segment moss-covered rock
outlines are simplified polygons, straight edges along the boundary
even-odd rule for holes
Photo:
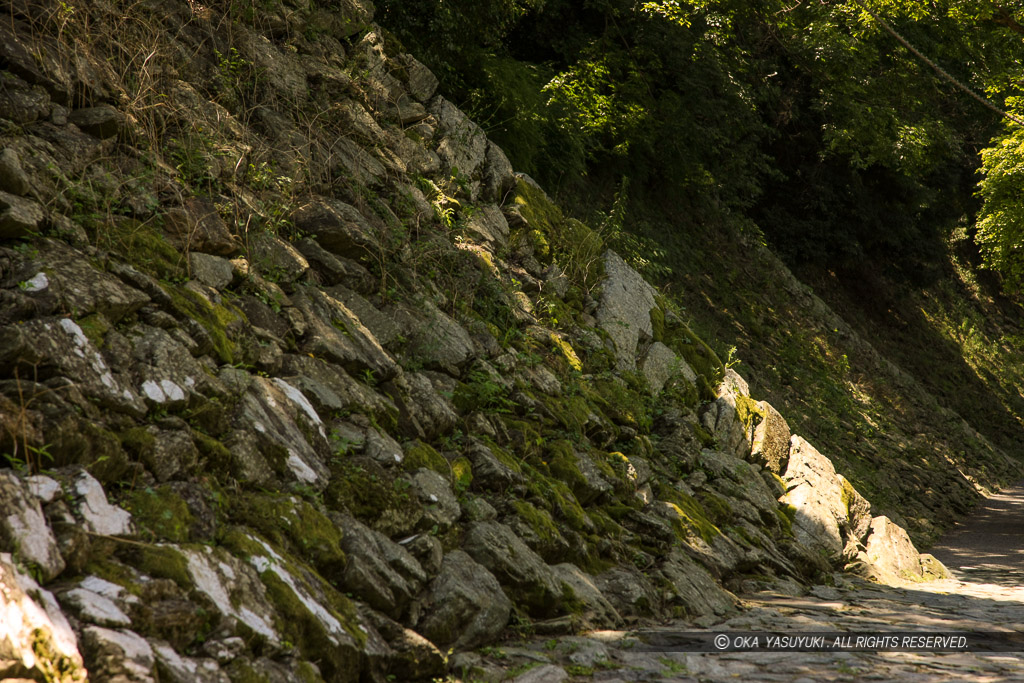
[[[343,573],[346,565],[346,558],[341,548],[343,532],[313,503],[293,495],[261,493],[242,493],[233,496],[228,512],[232,521],[256,530],[276,546],[284,548],[308,562],[329,580],[338,580]]]

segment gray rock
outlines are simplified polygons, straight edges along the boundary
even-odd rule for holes
[[[192,277],[204,284],[215,289],[221,290],[231,284],[234,279],[234,266],[228,260],[218,256],[197,252],[193,252],[188,255]]]
[[[184,345],[170,332],[161,328],[140,324],[133,328],[130,340],[133,363],[133,374],[140,379],[139,392],[150,404],[164,407],[194,405],[205,397],[228,398],[229,389],[208,371],[193,355],[192,350]]]
[[[325,249],[315,240],[311,238],[305,238],[296,242],[295,246],[318,276],[321,283],[327,286],[342,284],[362,294],[369,294],[377,288],[379,281],[364,267],[355,261],[329,252]]]
[[[37,571],[44,582],[49,582],[66,568],[55,538],[41,510],[39,502],[25,483],[10,470],[0,470],[0,512],[0,546],[12,550],[17,561],[27,568]]]
[[[840,552],[844,545],[839,525],[847,520],[847,511],[843,499],[843,487],[831,462],[800,436],[792,436],[788,466],[783,478],[789,489],[779,502],[795,507],[795,518],[793,522],[794,535],[799,542],[815,550],[819,549],[834,555]]]
[[[676,374],[682,372],[681,367],[687,364],[682,359],[678,358],[674,352],[661,342],[654,342],[648,350],[640,364],[640,370],[646,379],[651,394],[656,395],[660,393],[669,379]]]
[[[401,336],[402,330],[398,323],[394,320],[394,316],[383,312],[358,293],[340,285],[324,289],[328,294],[344,304],[374,336],[382,346],[387,347],[393,343]]]
[[[288,354],[283,357],[281,373],[290,384],[301,390],[318,412],[324,415],[349,412],[364,412],[374,414],[396,414],[397,409],[392,401],[365,384],[355,380],[346,373],[332,364],[300,354]]]
[[[457,171],[469,177],[473,177],[485,163],[488,141],[482,129],[453,104],[441,96],[437,96],[430,102],[429,111],[438,121],[439,138],[436,151],[442,162],[444,171],[450,174]]]
[[[386,642],[390,650],[388,661],[388,675],[403,681],[435,680],[446,672],[446,658],[435,645],[419,634],[381,615],[368,610],[363,610],[367,620]]]
[[[63,490],[59,482],[49,476],[43,475],[32,475],[25,478],[25,483],[29,491],[43,503],[50,503],[63,494]]]
[[[398,543],[406,548],[417,560],[426,574],[430,578],[436,577],[441,568],[444,555],[441,541],[435,536],[425,533],[420,533],[402,540]]]
[[[505,525],[497,522],[474,522],[468,526],[463,545],[465,551],[494,574],[503,585],[507,586],[519,605],[536,617],[554,616],[560,608],[563,598],[561,583],[556,579],[553,571],[542,559]]]
[[[309,270],[310,265],[303,255],[290,244],[273,234],[265,233],[256,239],[251,239],[249,249],[251,266],[266,278],[276,282],[288,283],[298,280]]]
[[[0,152],[0,191],[19,196],[23,196],[29,193],[32,187],[32,183],[22,167],[18,154],[13,148],[7,147]]]
[[[692,620],[698,617],[722,616],[736,609],[738,601],[718,584],[710,573],[691,559],[679,549],[675,548],[670,551],[658,570],[668,589],[665,603],[679,616]]]
[[[60,472],[61,476],[69,479],[64,488],[71,496],[69,503],[85,529],[96,534],[114,536],[132,536],[134,531],[130,513],[118,507],[110,505],[101,484],[88,472],[80,468],[70,468]]]
[[[254,31],[243,23],[236,30],[233,41],[242,57],[261,73],[261,78],[274,93],[290,102],[298,104],[308,98],[309,91],[301,58],[291,51],[280,49],[260,32]]]
[[[510,486],[524,482],[522,475],[500,460],[487,445],[473,438],[463,453],[471,462],[474,478],[474,485],[493,491],[506,491]]]
[[[844,531],[856,541],[863,542],[871,527],[872,521],[871,505],[853,486],[846,478],[841,475],[837,474],[843,489],[843,498],[847,511]]]
[[[405,373],[382,387],[393,400],[398,409],[399,428],[403,435],[410,439],[417,438],[429,441],[436,436],[452,429],[458,421],[458,417],[450,400],[438,393],[430,379],[421,373]]]
[[[319,489],[326,487],[330,474],[323,459],[310,441],[326,452],[327,438],[324,426],[315,410],[302,393],[280,378],[272,380],[256,376],[239,401],[235,411],[234,421],[237,427],[231,451],[239,476],[254,477],[253,481],[264,482],[267,467],[280,477]]]
[[[649,312],[655,307],[655,290],[632,268],[616,254],[609,250],[604,254],[605,279],[602,284],[601,296],[596,314],[597,321],[613,342],[617,368],[621,370],[635,370],[637,345],[641,339],[650,339],[654,332]]]
[[[570,678],[566,670],[556,665],[551,664],[547,664],[533,668],[521,674],[513,679],[513,683],[562,683]]]
[[[786,470],[788,462],[791,434],[788,424],[782,416],[767,401],[762,401],[757,404],[764,416],[760,423],[754,429],[752,441],[751,454],[755,461],[763,463],[772,473],[781,476]]]
[[[613,605],[620,615],[627,617],[638,616],[648,617],[662,613],[661,597],[648,578],[634,567],[627,565],[620,565],[594,577],[595,583],[603,596]]]
[[[31,578],[18,572],[10,553],[0,553],[0,583],[4,588],[0,593],[0,613],[4,614],[3,627],[0,631],[0,675],[6,676],[8,671],[17,676],[60,683],[78,683],[88,680],[86,671],[75,634],[52,594],[42,588]]]
[[[421,524],[429,527],[436,525],[441,532],[447,531],[455,521],[459,519],[462,513],[461,508],[449,484],[448,480],[433,470],[421,468],[413,475],[413,488],[424,508],[424,516]]]
[[[445,555],[440,572],[430,585],[424,598],[422,609],[423,617],[416,626],[417,630],[437,646],[458,650],[471,649],[492,641],[505,627],[510,617],[512,605],[495,577],[486,569],[460,549]]]
[[[186,250],[213,254],[226,257],[236,254],[241,248],[240,243],[236,240],[219,214],[213,202],[198,198],[188,198],[181,208],[168,210],[164,215],[164,225],[169,234]]]
[[[140,460],[154,476],[158,482],[166,482],[180,474],[188,474],[194,472],[199,460],[199,453],[192,439],[187,432],[178,430],[162,430],[150,424],[147,430],[153,438],[151,446],[143,447],[137,454]]]
[[[229,683],[229,679],[213,659],[187,657],[180,655],[166,642],[158,641],[150,641],[156,660],[156,666],[160,681],[169,681],[173,683]]]
[[[113,680],[146,683],[155,681],[154,671],[155,656],[149,643],[135,632],[124,629],[110,629],[99,626],[91,625],[82,629],[83,650],[90,661],[94,663],[90,668],[90,674],[102,680]]]
[[[746,458],[750,452],[750,435],[736,408],[735,400],[730,397],[720,397],[705,407],[701,417],[703,426],[714,436],[718,449],[729,453],[738,458]]]
[[[302,315],[306,327],[301,346],[303,351],[339,364],[347,370],[357,375],[362,375],[369,371],[373,382],[385,381],[399,374],[400,368],[369,330],[348,307],[336,299],[317,289],[307,289],[296,294],[293,299],[296,308]]]
[[[473,233],[485,244],[495,250],[499,250],[507,246],[509,234],[508,222],[499,208],[492,204],[486,204],[471,215],[466,224],[466,228]]]
[[[196,591],[206,596],[213,608],[232,624],[239,621],[254,633],[266,638],[269,643],[276,645],[281,642],[275,626],[275,612],[267,597],[265,588],[254,568],[222,549],[206,546],[199,549],[180,549],[180,554],[184,557],[189,575]],[[173,546],[160,546],[169,549]]]
[[[402,54],[399,58],[408,76],[406,85],[411,95],[421,102],[426,102],[432,97],[438,86],[438,80],[429,69],[409,54]]]
[[[402,447],[398,442],[385,432],[380,432],[370,427],[366,432],[364,444],[364,454],[381,464],[393,466],[401,463],[405,457]]]
[[[354,519],[347,517],[342,519],[343,537],[341,547],[349,560],[343,575],[344,587],[376,609],[396,619],[400,619],[407,605],[428,579],[418,561],[404,548],[393,542],[384,535],[365,526]]]
[[[483,196],[499,203],[503,203],[506,195],[516,185],[516,178],[511,164],[502,150],[492,142],[488,141],[485,166],[482,179],[482,190]]]
[[[924,579],[924,571],[920,554],[904,529],[883,515],[872,519],[862,558],[870,567],[869,577],[889,585],[898,585],[909,582],[918,582]],[[943,573],[933,563],[940,563],[932,558],[929,568],[930,573]]]
[[[103,314],[111,323],[116,324],[124,317],[137,311],[151,299],[147,294],[125,283],[119,278],[100,271],[79,251],[59,242],[49,240],[43,252],[51,285],[66,310],[78,318],[94,311]]]
[[[464,518],[468,521],[472,522],[477,521],[491,521],[497,518],[497,512],[491,504],[481,497],[474,497],[462,505]]]
[[[4,87],[0,89],[0,117],[22,125],[45,119],[49,112],[51,105],[50,98],[45,90],[37,85],[30,85],[19,78],[8,75],[5,71]]]
[[[416,307],[400,305],[387,310],[386,314],[393,319],[408,340],[404,353],[411,359],[430,369],[435,369],[458,376],[459,368],[475,356],[475,347],[467,331],[430,301],[424,300],[417,303]]]
[[[97,625],[109,627],[124,627],[131,626],[131,619],[110,598],[79,586],[63,593],[60,598],[62,604],[71,608],[81,620]]]
[[[756,524],[774,525],[777,521],[778,502],[760,474],[760,468],[745,461],[725,453],[704,449],[697,460],[702,467],[716,475],[710,486],[725,495],[750,502],[758,512],[751,521]]]
[[[77,126],[83,131],[97,138],[103,139],[117,136],[125,126],[125,116],[111,105],[99,105],[94,107],[89,107],[73,110],[68,117],[69,122]]]
[[[561,563],[551,567],[556,579],[571,590],[573,599],[577,602],[573,613],[577,613],[582,621],[582,627],[588,629],[614,628],[622,625],[622,618],[610,601],[606,599],[597,587],[594,578],[575,565],[568,563]]]
[[[0,239],[17,239],[35,235],[40,231],[44,216],[42,207],[32,200],[4,192],[0,192]]]
[[[346,258],[359,259],[376,253],[379,248],[379,239],[378,232],[356,208],[332,198],[314,198],[294,211],[291,218],[296,227],[304,233],[311,234],[320,245],[329,252]]]

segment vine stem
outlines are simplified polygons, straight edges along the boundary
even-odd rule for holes
[[[887,32],[891,35],[903,46],[947,81],[989,109],[1003,117],[1024,127],[1024,119],[1002,109],[980,95],[973,89],[961,82],[917,49],[907,40],[892,28],[890,24],[869,7],[861,0],[853,0],[866,12]]]

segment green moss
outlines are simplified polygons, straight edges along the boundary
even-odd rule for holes
[[[50,450],[54,455],[54,467],[66,464],[82,464],[102,483],[106,484],[118,481],[125,473],[130,465],[129,460],[121,445],[121,441],[117,434],[91,422],[85,422],[77,432],[67,440],[71,443],[61,444],[74,453],[60,452],[66,450],[58,446]]]
[[[536,469],[524,463],[523,472],[527,478],[527,488],[533,496],[533,501],[544,508],[556,513],[572,528],[578,531],[588,530],[592,528],[592,524],[579,502],[567,484],[562,481],[546,476]]]
[[[439,452],[429,445],[418,440],[403,445],[404,455],[403,468],[408,471],[414,471],[421,468],[432,469],[447,478],[451,476],[452,472],[448,462]]]
[[[98,231],[97,240],[102,248],[106,248],[120,256],[140,270],[162,280],[177,280],[185,277],[184,260],[184,253],[170,244],[152,223],[144,223],[128,218],[119,217],[108,222]]]
[[[550,332],[550,339],[555,346],[562,354],[571,368],[579,373],[583,368],[582,363],[569,342],[561,338],[553,332]]]
[[[588,511],[588,515],[595,526],[599,535],[604,538],[619,539],[624,531],[623,527],[616,522],[602,507],[591,507]]]
[[[697,500],[673,487],[665,485],[657,486],[657,497],[662,500],[673,504],[680,517],[680,521],[685,528],[693,530],[706,542],[711,542],[714,537],[721,534],[720,529],[709,520],[704,508]]]
[[[571,434],[583,436],[585,427],[593,408],[585,397],[578,395],[551,396],[540,394],[533,396],[546,406],[549,420]]]
[[[699,494],[699,501],[710,519],[718,526],[724,526],[729,524],[733,521],[735,514],[728,502],[719,496],[706,491]]]
[[[649,430],[653,420],[649,395],[645,392],[616,377],[610,378],[596,378],[583,385],[584,395],[600,408],[600,411],[617,424],[629,426],[644,431]]]
[[[164,289],[170,297],[174,308],[181,314],[194,320],[206,330],[216,353],[222,362],[231,364],[242,358],[236,358],[238,348],[229,331],[229,327],[245,320],[244,315],[236,309],[222,304],[213,304],[201,295],[185,287],[165,286]]]
[[[515,500],[512,504],[519,517],[523,519],[543,543],[550,543],[561,536],[549,512],[538,508],[526,501]]]
[[[784,535],[791,536],[792,532],[793,518],[781,506],[775,509],[775,514],[778,519],[780,527]]]
[[[716,439],[714,435],[697,422],[695,421],[690,423],[691,431],[704,448],[713,448],[716,444]]]
[[[231,461],[231,454],[227,447],[220,441],[201,432],[196,430],[191,430],[190,434],[200,454],[207,459],[208,463],[215,469],[219,469],[223,467],[227,467]]]
[[[111,325],[103,315],[98,313],[94,313],[78,320],[77,323],[83,332],[90,341],[97,349],[101,350],[105,347],[106,337],[107,333],[112,329]]]
[[[245,660],[241,658],[235,658],[228,666],[226,670],[229,678],[233,683],[271,683],[269,678],[259,673]]]
[[[451,471],[453,479],[453,487],[457,494],[467,491],[471,487],[473,479],[473,474],[471,461],[465,457],[458,457],[451,462]]]
[[[576,496],[584,495],[588,489],[587,481],[580,471],[575,451],[572,444],[568,441],[560,440],[549,444],[546,451],[546,462],[551,473],[569,486]]]
[[[698,376],[697,385],[702,400],[712,400],[716,398],[715,389],[720,381],[725,369],[724,363],[712,349],[686,325],[681,324],[666,325],[664,343],[685,360]]]
[[[748,431],[748,433],[766,418],[766,412],[758,406],[758,402],[748,397],[736,395],[736,409],[739,418]]]
[[[570,281],[588,291],[597,285],[603,275],[603,262],[600,256],[604,249],[604,244],[600,236],[578,220],[564,217],[561,210],[545,196],[543,192],[520,179],[517,184],[514,202],[526,222],[526,227],[512,233],[512,243],[525,241],[530,245],[538,259],[545,263],[555,260],[563,267]]]
[[[88,575],[95,576],[120,586],[126,590],[129,594],[138,596],[141,592],[138,581],[133,571],[127,566],[116,560],[108,554],[93,554],[81,573]]]
[[[325,504],[331,509],[346,508],[355,518],[372,521],[380,519],[385,511],[398,518],[416,520],[422,513],[420,504],[408,490],[409,484],[407,480],[396,476],[371,460],[362,459],[357,462],[345,460],[335,464],[332,468],[332,478],[324,494]]]
[[[144,455],[152,452],[156,445],[156,437],[145,427],[135,427],[120,432],[118,436],[121,444],[127,451],[140,458]]]
[[[522,454],[523,460],[539,455],[545,440],[538,428],[538,423],[526,421],[507,416],[502,418],[506,430],[517,451]],[[503,459],[502,462],[518,472],[518,463],[510,455],[504,454],[515,464],[515,468]],[[496,456],[502,459],[493,446],[491,447]]]
[[[182,589],[188,591],[192,589],[193,583],[187,568],[187,560],[178,550],[170,546],[158,545],[140,544],[125,548],[121,551],[131,556],[131,564],[144,574],[157,578],[166,578],[172,580]]]
[[[661,305],[650,310],[650,318],[653,330],[653,339],[657,342],[664,342],[665,338],[665,312]]]
[[[284,638],[296,645],[304,658],[317,662],[327,680],[342,680],[359,668],[359,650],[365,642],[367,636],[358,627],[358,617],[351,602],[328,585],[320,584],[317,591],[309,590],[312,595],[319,593],[329,598],[328,604],[322,604],[343,626],[356,643],[351,647],[338,647],[334,639],[317,616],[310,612],[299,597],[272,568],[261,573],[260,578],[267,590],[267,595],[280,618],[278,626]],[[285,569],[297,582],[302,582],[302,574],[285,565]]]
[[[167,485],[154,488],[147,488],[134,491],[128,498],[127,508],[131,513],[136,524],[142,532],[152,540],[164,540],[179,543],[188,541],[193,518],[187,504]]]
[[[275,545],[283,548],[314,565],[327,578],[339,579],[346,565],[346,558],[340,547],[342,531],[319,510],[307,501],[298,497],[281,494],[257,493],[236,495],[229,510],[230,517],[233,522],[256,530]]]
[[[523,468],[520,460],[508,451],[485,438],[486,443],[495,457],[503,464],[513,471],[519,474],[523,474]]]

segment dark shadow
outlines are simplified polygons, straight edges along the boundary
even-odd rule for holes
[[[929,551],[945,564],[960,580],[976,583],[989,583],[1011,587],[1024,586],[1024,482],[993,496],[978,506],[969,517],[959,523],[936,543]]]

